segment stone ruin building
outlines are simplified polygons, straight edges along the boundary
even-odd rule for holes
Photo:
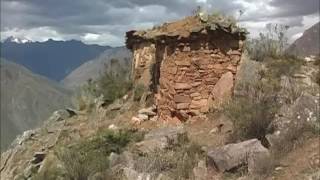
[[[231,20],[220,17],[212,16],[203,17],[197,16],[191,16],[178,21],[170,23],[166,23],[159,27],[144,31],[129,31],[126,35],[126,47],[133,51],[132,74],[135,85],[144,85],[153,94],[154,102],[156,106],[159,119],[164,120],[177,119],[184,121],[194,117],[199,117],[208,112],[210,108],[218,106],[226,96],[232,95],[235,77],[239,63],[241,59],[246,32],[245,30],[236,26]]]

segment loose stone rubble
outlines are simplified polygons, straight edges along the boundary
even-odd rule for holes
[[[137,117],[132,117],[131,122],[134,124],[139,124],[144,121],[153,120],[151,121],[156,121],[157,119],[156,107],[154,106],[150,106],[152,107],[140,109],[138,112],[138,113]]]
[[[165,128],[160,128],[152,131],[145,135],[144,141],[142,141],[136,144],[137,147],[140,152],[145,154],[156,150],[162,150],[172,145],[176,145],[187,139],[187,134],[186,130],[182,127],[169,127]]]

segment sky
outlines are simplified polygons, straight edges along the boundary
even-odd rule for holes
[[[45,41],[49,39],[60,40],[66,40],[75,39],[80,40],[88,44],[95,44],[115,46],[120,46],[124,45],[126,31],[135,29],[139,30],[153,27],[155,25],[159,25],[165,22],[177,20],[192,14],[193,10],[200,6],[209,13],[216,12],[234,16],[239,21],[239,25],[248,29],[251,37],[256,37],[259,33],[265,30],[266,24],[271,23],[277,23],[291,26],[288,32],[288,37],[291,42],[301,36],[303,31],[319,21],[319,0],[1,0],[1,41],[11,36],[22,39],[27,39],[33,41]],[[244,12],[242,16],[239,16],[239,9]]]

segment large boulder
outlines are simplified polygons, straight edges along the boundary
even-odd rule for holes
[[[67,119],[76,115],[77,114],[76,111],[70,108],[66,108],[68,109],[62,109],[55,111],[49,119],[49,121],[61,121]]]
[[[187,140],[187,134],[186,130],[182,127],[164,127],[166,128],[161,128],[154,130],[150,132],[145,135],[145,139],[141,142],[137,143],[136,145],[139,151],[143,153],[148,153],[157,150],[162,150],[169,147],[169,146],[176,145],[183,142]]]
[[[283,105],[279,110],[277,116],[270,126],[275,130],[274,133],[266,136],[271,146],[271,147],[279,143],[280,140],[284,140],[282,138],[286,137],[286,135],[298,130],[302,129],[306,126],[309,126],[318,129],[320,128],[319,121],[319,96],[315,96],[307,94],[303,94],[303,95],[296,99],[292,105]]]
[[[256,165],[261,162],[258,160],[268,160],[270,156],[269,150],[262,146],[261,142],[257,139],[249,140],[235,144],[230,144],[220,147],[212,149],[209,149],[207,154],[208,160],[208,165],[222,172],[224,172],[244,165],[248,165],[248,171],[254,174]]]
[[[233,85],[234,83],[233,78],[233,74],[230,72],[226,72],[228,73],[223,74],[216,84],[215,84],[214,88],[212,92],[214,98],[215,106],[220,106],[218,105],[222,104],[230,98],[232,94]]]
[[[236,74],[234,90],[234,95],[239,96],[245,95],[245,90],[244,86],[250,84],[256,84],[260,79],[259,71],[260,72],[264,68],[262,63],[256,61],[250,60],[250,59],[247,52],[246,52],[242,54],[240,65],[238,67],[237,74]]]

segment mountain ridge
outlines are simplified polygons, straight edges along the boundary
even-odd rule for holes
[[[287,50],[288,53],[297,55],[298,56],[302,56],[302,57],[314,55],[315,56],[319,56],[320,54],[319,50],[320,46],[320,41],[319,37],[320,29],[320,22],[318,22],[308,29],[304,31],[303,35],[299,38],[292,44],[290,46]]]
[[[50,39],[44,42],[33,42],[17,43],[8,39],[0,43],[1,47],[1,57],[8,60],[24,66],[31,70],[33,72],[44,76],[50,79],[58,81],[62,80],[68,74],[76,68],[85,62],[98,56],[106,50],[111,48],[110,46],[90,45],[84,44],[83,42],[75,40],[63,41],[57,41]]]
[[[91,79],[93,80],[97,79],[100,75],[106,71],[110,71],[111,66],[110,65],[112,59],[114,59],[118,60],[119,64],[122,66],[130,66],[130,62],[131,60],[132,54],[127,48],[123,47],[115,47],[117,48],[112,48],[105,51],[98,56],[98,57],[84,63],[69,74],[61,81],[64,86],[71,89],[78,87],[82,85],[87,82],[87,80]]]
[[[52,112],[65,106],[70,106],[70,98],[71,92],[65,89],[59,84],[54,81],[33,73],[28,69],[18,64],[2,59],[1,60],[1,126],[1,150],[6,148],[16,136],[26,130],[38,127]]]

